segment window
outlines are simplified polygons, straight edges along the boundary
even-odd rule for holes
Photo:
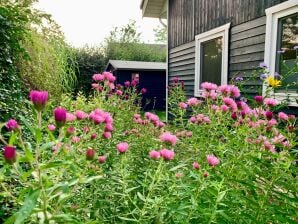
[[[220,85],[227,83],[228,63],[228,45],[229,31],[230,23],[198,35],[196,37],[196,43],[195,76],[195,91],[194,96],[201,96],[200,86],[202,82],[211,82]]]
[[[267,9],[266,12],[267,19],[266,24],[265,58],[265,62],[269,67],[269,72],[273,77],[276,72],[280,74],[282,78],[283,86],[275,90],[274,97],[281,102],[287,99],[289,106],[298,106],[298,105],[295,99],[298,97],[297,90],[298,72],[294,67],[297,66],[297,55],[298,49],[296,49],[298,45],[298,5],[296,0],[290,0]],[[265,84],[263,90],[263,94],[267,93]],[[292,84],[296,82],[296,85]]]

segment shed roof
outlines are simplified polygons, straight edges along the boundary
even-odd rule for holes
[[[110,64],[115,70],[121,69],[124,70],[166,70],[166,63],[160,62],[149,62],[133,61],[129,61],[113,60],[109,60],[108,64],[106,68],[107,70]]]

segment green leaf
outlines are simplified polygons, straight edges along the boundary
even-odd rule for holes
[[[188,166],[185,164],[181,164],[179,165],[174,167],[169,170],[171,171],[175,171],[183,167],[184,167]]]
[[[67,161],[57,160],[59,161],[54,161],[44,164],[43,164],[39,167],[43,170],[51,168],[62,167],[63,165],[64,169],[66,165],[70,165],[71,163],[71,161]]]
[[[226,193],[226,191],[222,191],[224,192],[220,192],[217,198],[217,203],[221,201],[224,197]]]
[[[137,192],[137,196],[143,201],[145,202],[146,200],[143,195],[139,192]]]
[[[15,142],[17,138],[17,134],[15,132],[11,132],[13,133],[10,135],[9,141],[9,145],[14,145]]]
[[[19,211],[17,212],[16,217],[15,224],[19,224],[23,223],[26,218],[30,216],[32,211],[35,207],[37,203],[38,198],[40,194],[40,190],[35,190],[31,195],[26,198],[23,205]]]

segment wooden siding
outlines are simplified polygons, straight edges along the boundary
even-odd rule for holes
[[[263,17],[235,26],[230,29],[229,58],[229,80],[234,76],[239,75],[245,77],[250,76],[252,71],[258,66],[260,62],[264,60],[264,48],[266,27],[265,26],[266,18],[264,15]],[[188,43],[169,50],[169,69],[168,67],[169,80],[174,77],[177,76],[185,82],[186,92],[187,96],[189,97],[194,95],[195,58],[195,40]],[[245,94],[256,94],[258,89],[262,86],[258,80],[246,83]]]
[[[169,9],[169,48],[173,48],[190,42],[194,40],[195,35],[205,32],[212,29],[230,22],[233,27],[246,22],[256,19],[265,15],[265,9],[285,1],[287,0],[170,0]],[[243,37],[241,33],[241,29],[245,29],[245,27],[240,27],[234,31],[239,33],[239,35],[235,35],[235,40],[241,40]],[[257,30],[263,32],[262,27]],[[245,33],[248,35],[253,35],[249,33]]]

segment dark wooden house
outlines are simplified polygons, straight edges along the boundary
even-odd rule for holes
[[[139,91],[144,87],[147,91],[143,96],[142,106],[143,106],[145,110],[151,110],[153,109],[164,110],[166,106],[166,63],[160,62],[149,62],[131,61],[109,60],[106,70],[112,72],[117,78],[117,83],[124,85],[124,82],[129,81],[136,79],[140,82],[138,86]]]
[[[296,59],[298,42],[298,0],[175,0],[141,0],[141,7],[144,17],[150,17],[162,19],[167,19],[168,29],[168,55],[167,72],[168,80],[177,76],[185,82],[187,96],[200,96],[200,84],[205,81],[213,82],[217,84],[227,84],[234,76],[250,76],[253,70],[257,68],[262,61],[268,65],[270,74],[274,76],[275,72],[282,73],[280,62],[281,55],[279,50],[286,50],[282,56],[284,61],[287,65],[292,66]],[[282,90],[274,95],[277,99],[282,100],[288,96],[290,100],[289,105],[297,112],[297,88],[287,90],[287,94]],[[259,79],[246,83],[244,93],[252,96],[257,93],[257,89],[263,88],[263,94],[266,88]],[[297,81],[298,73],[289,81]]]

